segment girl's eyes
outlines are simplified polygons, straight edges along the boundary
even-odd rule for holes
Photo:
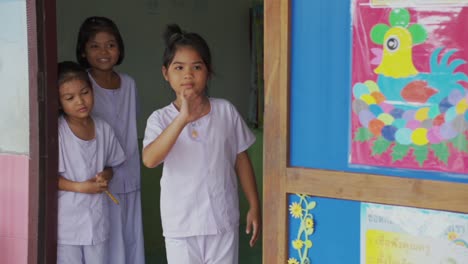
[[[115,43],[109,43],[111,44],[107,44],[103,47],[110,49],[116,48],[117,46],[117,44]],[[89,48],[93,49],[97,49],[101,47],[97,44],[91,44],[90,43]]]
[[[87,95],[86,94],[90,93],[90,89],[88,88],[86,88],[82,90],[81,91],[80,93],[83,95]],[[65,101],[71,101],[73,100],[75,96],[67,96],[63,98]]]
[[[193,69],[196,70],[202,70],[203,68],[203,66],[201,65],[197,65],[193,66]],[[183,67],[181,66],[177,66],[173,68],[176,70],[183,70]]]

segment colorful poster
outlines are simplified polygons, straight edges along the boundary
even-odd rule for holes
[[[418,264],[422,263],[433,264],[460,264],[468,263],[468,215],[396,206],[362,203],[361,208],[361,264]]]
[[[400,5],[416,7],[427,6],[433,6],[444,5],[442,6],[452,5],[457,6],[461,4],[467,4],[468,0],[370,0],[371,5],[374,6],[381,6]]]
[[[392,5],[392,0],[381,1],[369,0],[355,0],[352,5],[352,79],[351,90],[352,98],[350,163],[354,164],[400,168],[464,174],[468,174],[468,63],[468,36],[465,32],[468,24],[468,6],[465,1],[453,1],[445,5],[439,1],[430,1],[438,6],[420,5],[413,1],[399,1],[397,5]],[[375,6],[376,2],[383,2],[390,4]]]

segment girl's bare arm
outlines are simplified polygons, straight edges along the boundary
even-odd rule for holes
[[[173,121],[156,139],[145,147],[142,152],[142,159],[145,166],[149,168],[153,168],[160,164],[165,158],[172,148],[183,129],[187,124],[185,120],[179,114]]]
[[[248,153],[245,151],[238,154],[237,157],[235,166],[236,170],[241,186],[250,206],[249,210],[247,214],[247,219],[246,233],[249,234],[253,231],[250,243],[251,248],[255,243],[259,237],[261,229],[262,224],[261,215],[261,211],[258,193],[253,169]]]
[[[107,190],[108,186],[107,182],[97,182],[96,178],[92,178],[88,180],[83,182],[79,182],[73,181],[67,179],[62,176],[59,176],[58,187],[59,190],[74,192],[83,193],[93,194],[100,193],[106,190]]]

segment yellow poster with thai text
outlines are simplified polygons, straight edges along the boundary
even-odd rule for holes
[[[361,264],[468,264],[468,215],[455,213],[414,208],[366,203],[361,203]]]
[[[430,245],[426,240],[398,233],[381,231],[379,230],[368,230],[366,234],[366,264],[395,264],[424,263],[430,263]]]

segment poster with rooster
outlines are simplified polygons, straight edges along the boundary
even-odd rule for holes
[[[350,164],[399,168],[458,174],[462,177],[468,173],[468,32],[468,1],[460,0],[401,1],[397,0],[354,0],[352,4],[352,22],[351,139]]]

